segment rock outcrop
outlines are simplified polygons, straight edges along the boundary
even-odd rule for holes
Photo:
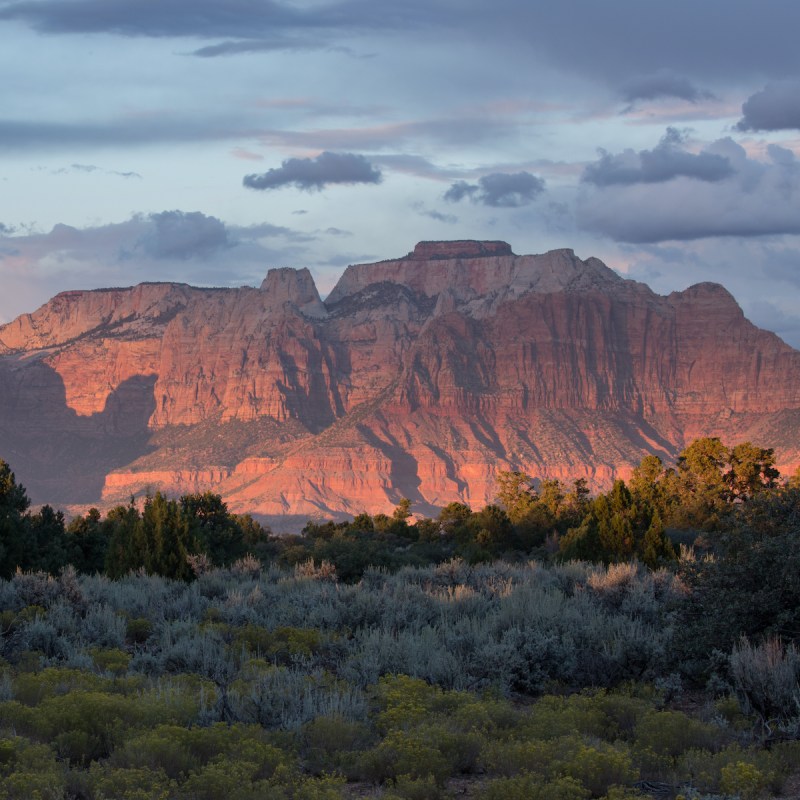
[[[800,353],[747,321],[732,296],[719,285],[703,283],[665,298],[615,273],[596,259],[580,260],[570,249],[517,257],[505,242],[422,242],[405,258],[349,267],[323,303],[308,270],[272,269],[259,289],[199,289],[177,284],[144,284],[133,288],[61,293],[37,311],[0,328],[0,456],[10,462],[36,502],[112,504],[138,492],[160,489],[175,493],[210,488],[223,494],[233,509],[271,516],[385,511],[406,495],[422,514],[455,500],[479,506],[493,499],[496,471],[520,468],[537,477],[588,478],[595,489],[628,472],[648,452],[670,461],[693,437],[717,434],[730,443],[747,439],[775,448],[784,470],[800,463]]]

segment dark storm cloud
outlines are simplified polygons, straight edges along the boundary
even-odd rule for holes
[[[656,74],[666,64],[679,65],[680,72],[688,77],[729,81],[740,77],[751,78],[754,71],[776,78],[800,73],[800,51],[796,43],[796,33],[800,26],[800,5],[793,0],[773,0],[767,5],[751,0],[717,0],[702,6],[693,0],[674,0],[666,6],[636,0],[613,0],[601,4],[593,0],[565,0],[559,3],[522,3],[517,0],[498,0],[490,4],[476,0],[465,0],[465,9],[458,9],[466,24],[486,37],[506,36],[507,42],[524,42],[548,61],[570,71],[608,80],[619,86],[633,74]]]
[[[368,0],[347,0],[309,8],[273,0],[141,0],[20,0],[0,6],[0,19],[23,21],[38,31],[53,34],[86,33],[108,33],[126,36],[224,38],[246,42],[244,49],[237,49],[238,42],[223,42],[219,51],[199,51],[198,55],[208,56],[263,50],[254,40],[263,40],[267,50],[281,44],[280,33],[339,30],[399,30],[434,25],[444,26],[452,14],[445,3],[426,3],[409,0],[389,7]],[[300,41],[296,41],[288,47],[306,46]]]
[[[453,183],[444,195],[444,199],[449,202],[459,202],[466,198],[472,198],[479,192],[480,188],[478,184],[470,184],[463,180]]]
[[[627,102],[632,103],[638,100],[651,100],[668,97],[682,99],[692,103],[695,103],[703,99],[710,99],[710,93],[701,91],[686,77],[675,73],[669,70],[661,70],[655,73],[644,75],[628,81],[622,86],[622,95]]]
[[[567,70],[604,78],[618,87],[633,74],[656,74],[666,64],[679,64],[683,74],[710,76],[725,80],[751,75],[754,69],[774,79],[800,73],[800,51],[796,44],[796,32],[800,27],[800,5],[794,0],[773,0],[767,5],[750,0],[716,0],[715,12],[699,10],[695,0],[675,0],[663,8],[640,0],[613,0],[604,4],[593,0],[565,0],[559,3],[525,3],[520,0],[460,0],[405,0],[399,3],[379,3],[374,0],[345,0],[307,6],[274,0],[42,0],[19,0],[0,5],[0,19],[20,21],[46,33],[113,33],[127,36],[182,37],[273,42],[283,34],[378,32],[400,33],[411,30],[441,36],[442,32],[479,37],[482,42],[496,42],[505,49],[520,46]]]
[[[545,180],[525,171],[514,173],[494,173],[481,177],[477,184],[470,184],[465,181],[457,181],[445,192],[444,199],[449,202],[459,202],[466,198],[476,203],[499,208],[514,208],[530,204],[545,190]]]
[[[302,190],[312,191],[321,189],[330,184],[376,184],[382,181],[382,173],[363,156],[350,153],[336,153],[325,151],[315,158],[293,158],[283,161],[281,167],[271,169],[262,174],[253,174],[245,176],[243,183],[246,187],[261,190],[275,189],[290,185]]]
[[[148,215],[153,224],[151,233],[143,242],[146,251],[156,259],[186,259],[198,257],[206,257],[219,250],[230,246],[228,232],[223,222],[215,217],[196,212],[186,212],[175,210]]]
[[[105,263],[128,262],[134,259],[139,262],[171,260],[175,261],[210,260],[225,251],[248,246],[257,241],[272,238],[280,238],[290,242],[304,242],[310,240],[309,236],[285,227],[264,223],[252,226],[231,226],[216,217],[196,211],[167,210],[159,213],[137,214],[123,222],[84,228],[57,223],[48,233],[30,231],[23,235],[11,236],[13,229],[0,227],[0,234],[8,236],[7,242],[12,243],[19,252],[33,259],[56,253],[79,262],[95,260]]]
[[[0,9],[0,19],[23,20],[40,31],[50,33],[114,33],[129,36],[163,37],[168,36],[215,36],[252,37],[255,30],[269,32],[277,28],[315,27],[317,15],[299,10],[288,5],[263,0],[188,0],[68,0],[25,0],[11,3]]]
[[[683,177],[712,182],[723,180],[733,174],[733,168],[727,158],[720,155],[706,152],[693,154],[683,148],[684,140],[677,130],[670,128],[655,148],[637,153],[629,149],[620,154],[603,153],[598,161],[587,166],[581,180],[601,187],[618,184],[661,183],[679,177]]]
[[[739,131],[770,131],[794,129],[800,129],[800,81],[772,83],[746,100],[742,107],[743,116],[736,126]]]
[[[742,147],[727,137],[711,144],[702,152],[727,159],[731,169],[730,177],[720,180],[701,180],[679,175],[668,181],[656,183],[621,181],[591,184],[577,201],[577,219],[580,227],[622,242],[647,243],[675,240],[691,240],[712,237],[753,237],[783,234],[800,234],[800,164],[790,150],[773,145],[768,148],[768,162],[749,158]]]

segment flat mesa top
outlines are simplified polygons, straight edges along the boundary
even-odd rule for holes
[[[485,257],[490,256],[512,256],[513,252],[509,244],[502,241],[457,240],[453,241],[424,241],[417,244],[408,257],[415,260],[424,260]]]

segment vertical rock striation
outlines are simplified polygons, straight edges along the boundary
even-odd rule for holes
[[[518,257],[505,242],[421,242],[405,258],[350,266],[323,303],[308,269],[272,269],[259,289],[199,289],[177,284],[143,284],[134,288],[62,293],[38,310],[0,328],[0,455],[11,461],[37,501],[112,502],[149,487],[175,492],[206,487],[222,492],[234,508],[268,515],[350,513],[385,510],[406,495],[422,513],[457,499],[475,506],[492,500],[498,469],[523,469],[536,477],[588,478],[597,488],[624,474],[648,452],[668,460],[697,435],[718,435],[731,442],[749,439],[776,449],[784,468],[800,462],[800,353],[747,321],[731,295],[718,285],[704,283],[662,298],[642,284],[622,278],[596,259],[580,260],[570,249]],[[86,454],[78,470],[69,467],[77,452]]]

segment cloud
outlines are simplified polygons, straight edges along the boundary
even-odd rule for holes
[[[263,156],[257,153],[245,149],[241,147],[236,147],[231,151],[231,155],[235,158],[243,160],[258,161],[263,160]]]
[[[443,223],[450,224],[456,224],[459,218],[454,215],[441,213],[435,210],[424,210],[417,212],[422,215]]]
[[[447,179],[465,175],[464,169],[441,167],[420,155],[396,153],[398,154],[375,155],[371,157],[371,161],[378,165],[386,167],[393,171],[425,178],[438,179]]]
[[[21,0],[9,3],[0,10],[0,19],[20,20],[45,33],[112,33],[127,36],[165,37],[170,36],[227,36],[251,38],[254,32],[262,31],[268,33],[271,29],[315,27],[325,23],[324,14],[319,21],[314,13],[269,0],[226,0],[225,4],[212,0],[162,0],[145,4],[138,0]]]
[[[711,239],[655,245],[622,245],[620,259],[628,264],[627,276],[646,282],[653,290],[661,294],[683,289],[701,280],[721,283],[732,293],[742,307],[748,319],[758,326],[776,332],[793,347],[800,347],[800,321],[795,300],[800,282],[800,259],[795,243],[788,238],[728,239]],[[609,258],[608,263],[614,265],[614,258]]]
[[[742,107],[743,118],[735,125],[738,131],[772,131],[794,129],[800,129],[800,81],[786,81],[767,85],[764,89],[756,93],[746,100]]]
[[[453,183],[444,195],[444,199],[449,202],[459,202],[466,198],[473,198],[480,190],[480,186],[476,184],[470,184],[463,180]]]
[[[323,128],[312,130],[285,130],[277,129],[261,131],[260,137],[263,142],[272,146],[293,148],[302,147],[313,149],[336,147],[345,150],[378,150],[398,147],[403,144],[420,141],[436,145],[470,145],[490,142],[494,147],[502,139],[506,139],[519,130],[516,122],[484,115],[458,114],[450,117],[348,128]],[[416,162],[419,167],[424,167],[424,159],[417,157]],[[403,161],[398,160],[399,169]]]
[[[169,281],[218,286],[259,285],[268,264],[309,263],[309,246],[316,241],[315,237],[288,228],[267,223],[251,226],[230,225],[213,216],[194,211],[189,212],[170,210],[151,214],[136,214],[121,222],[83,228],[58,223],[48,232],[13,233],[7,226],[0,229],[0,275],[7,291],[0,294],[0,315],[10,318],[32,310],[61,290],[131,285],[143,281]]]
[[[466,0],[458,12],[465,26],[487,38],[505,38],[508,48],[521,41],[551,64],[618,86],[632,75],[657,73],[666,65],[679,65],[680,72],[690,77],[703,76],[706,81],[734,82],[739,78],[751,79],[754,72],[774,77],[797,74],[800,64],[795,33],[800,25],[800,6],[790,0],[777,0],[766,9],[753,0],[729,0],[719,7],[719,13],[709,13],[692,0],[675,0],[663,8],[638,0],[616,0],[599,4],[594,0],[574,0],[546,6],[514,0],[497,0],[489,5],[478,0]]]
[[[449,202],[459,202],[465,198],[477,203],[492,207],[505,208],[512,208],[528,205],[546,189],[544,180],[526,171],[514,173],[491,173],[480,178],[477,184],[470,184],[465,181],[457,181],[445,192],[444,199]]]
[[[629,149],[618,155],[603,152],[599,160],[587,166],[581,180],[601,187],[619,184],[660,183],[680,177],[713,182],[723,180],[733,174],[733,168],[727,158],[718,154],[703,152],[694,155],[683,148],[684,138],[675,128],[668,128],[666,134],[655,148],[637,153]]]
[[[133,116],[101,121],[63,122],[25,120],[0,120],[0,147],[6,150],[25,151],[36,151],[77,147],[82,148],[94,148],[108,146],[141,146],[167,142],[212,141],[254,136],[261,131],[245,126],[239,126],[228,117],[208,115],[181,115],[164,113]]]
[[[442,213],[435,210],[430,210],[426,208],[424,203],[420,201],[416,201],[411,204],[412,209],[418,214],[432,219],[438,222],[442,222],[448,224],[454,224],[458,222],[458,218],[454,215]]]
[[[206,58],[291,50],[295,51],[320,49],[326,46],[322,43],[311,40],[289,39],[247,39],[243,40],[226,41],[213,45],[208,45],[193,51],[191,55]]]
[[[714,97],[710,93],[699,90],[688,78],[668,70],[661,70],[657,72],[635,78],[626,82],[622,88],[623,98],[630,103],[640,100],[653,100],[663,98],[678,98],[693,103]]]
[[[185,212],[174,210],[149,215],[149,219],[153,224],[151,230],[141,243],[146,251],[156,259],[176,259],[204,258],[221,249],[228,248],[231,244],[226,227],[218,218],[197,212]]]
[[[728,0],[718,15],[700,11],[695,0],[672,0],[668,10],[657,11],[652,4],[635,0],[616,0],[600,5],[594,0],[577,0],[546,6],[514,0],[460,0],[409,0],[388,4],[365,0],[294,3],[265,0],[61,0],[8,0],[0,6],[0,20],[14,20],[50,34],[103,33],[134,37],[174,37],[225,40],[196,52],[205,56],[258,51],[283,46],[282,36],[299,37],[298,48],[310,32],[328,44],[338,32],[347,37],[361,33],[374,42],[376,33],[415,32],[418,36],[442,37],[444,33],[502,48],[504,52],[531,50],[538,59],[618,86],[632,74],[658,75],[665,64],[678,64],[686,76],[705,75],[727,81],[751,75],[754,69],[771,78],[799,73],[795,31],[800,27],[800,7],[791,0],[774,0],[766,10],[754,0]],[[673,91],[687,91],[673,80]]]
[[[766,299],[762,299],[747,303],[747,316],[754,324],[775,332],[788,343],[796,348],[800,348],[800,315],[784,308]]]
[[[110,119],[73,122],[21,119],[0,119],[0,148],[17,151],[43,151],[68,148],[91,149],[108,146],[147,146],[152,144],[257,139],[263,144],[295,150],[302,148],[316,151],[333,148],[344,151],[394,149],[408,142],[415,141],[452,146],[496,142],[509,136],[517,130],[516,125],[503,120],[461,115],[445,118],[348,128],[322,128],[307,130],[271,129],[260,124],[260,119],[212,112],[185,114],[162,112],[119,117]],[[340,113],[363,116],[368,110],[356,107],[304,104],[294,108],[309,115]],[[419,169],[425,168],[424,160],[413,155]],[[397,169],[403,169],[403,155],[397,159]],[[285,110],[291,106],[274,106]]]
[[[141,174],[133,171],[121,171],[104,169],[95,165],[90,165],[74,163],[68,168],[64,167],[50,171],[52,175],[58,175],[76,173],[82,173],[87,174],[98,173],[126,178],[131,178],[142,179]]]
[[[243,183],[246,187],[259,190],[267,190],[292,185],[299,189],[308,191],[321,190],[326,186],[333,184],[379,184],[382,180],[382,173],[370,163],[364,156],[350,153],[336,153],[325,151],[315,158],[293,158],[283,161],[281,168],[273,168],[262,174],[253,174],[245,176]]]
[[[183,0],[160,0],[143,3],[139,0],[7,0],[0,10],[0,19],[23,21],[40,32],[55,34],[86,33],[108,33],[132,37],[172,37],[227,38],[251,43],[256,39],[274,40],[281,31],[336,30],[405,30],[429,26],[444,27],[452,20],[452,10],[447,3],[436,0],[426,3],[409,0],[388,7],[368,0],[342,0],[335,2],[300,5],[270,0]]]
[[[586,182],[576,204],[576,216],[579,226],[585,230],[602,234],[618,241],[639,243],[699,239],[710,237],[754,237],[785,234],[800,234],[800,164],[791,151],[775,145],[768,147],[765,161],[749,158],[744,148],[729,138],[723,138],[705,147],[702,154],[722,157],[730,165],[730,175],[716,180],[702,179],[687,170],[682,174],[677,173],[669,180],[659,182],[636,180],[609,179],[610,173],[602,173],[607,179]]]

